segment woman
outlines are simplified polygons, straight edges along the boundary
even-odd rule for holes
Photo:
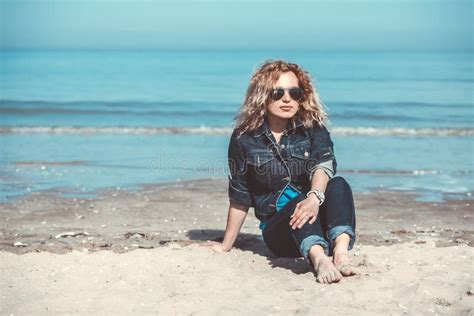
[[[312,84],[310,75],[297,65],[278,60],[264,63],[253,75],[229,145],[229,206],[226,230],[223,242],[208,242],[206,246],[220,252],[230,251],[246,217],[249,207],[253,207],[257,218],[261,221],[260,226],[265,244],[277,257],[304,257],[315,270],[318,282],[325,283],[338,282],[341,278],[355,273],[349,263],[348,250],[352,249],[355,239],[355,212],[351,188],[343,178],[334,176],[337,166],[329,133],[325,126],[327,115],[316,91]]]

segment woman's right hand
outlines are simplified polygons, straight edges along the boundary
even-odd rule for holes
[[[216,252],[229,252],[230,250],[230,248],[224,247],[224,245],[220,242],[212,241],[208,240],[204,243],[200,244],[200,246],[204,247],[209,248]]]

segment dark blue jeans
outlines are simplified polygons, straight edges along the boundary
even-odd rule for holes
[[[319,208],[319,212],[316,220],[313,224],[309,224],[309,220],[299,229],[293,230],[289,224],[291,215],[293,214],[296,204],[306,198],[305,194],[301,194],[287,203],[282,210],[269,219],[262,233],[264,241],[273,254],[279,257],[287,257],[294,258],[303,256],[309,262],[308,256],[310,248],[314,245],[320,245],[324,248],[326,255],[331,256],[332,254],[335,239],[342,233],[347,233],[350,237],[349,251],[353,247],[355,240],[355,211],[352,191],[349,185],[345,179],[338,176],[329,180],[325,193],[326,200]]]

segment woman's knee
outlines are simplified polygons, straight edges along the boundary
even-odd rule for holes
[[[351,188],[348,182],[344,178],[340,176],[333,177],[335,178],[330,179],[328,183],[326,192],[332,191],[341,192],[352,192]]]

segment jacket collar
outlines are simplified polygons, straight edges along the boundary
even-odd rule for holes
[[[256,129],[254,133],[254,137],[258,137],[263,135],[264,134],[271,135],[271,131],[269,127],[267,116],[265,116],[264,119],[263,123],[260,127]],[[295,125],[293,128],[291,120],[288,123],[286,131],[290,131],[294,129],[296,129],[304,125],[303,124],[303,123],[299,117],[295,117]]]

